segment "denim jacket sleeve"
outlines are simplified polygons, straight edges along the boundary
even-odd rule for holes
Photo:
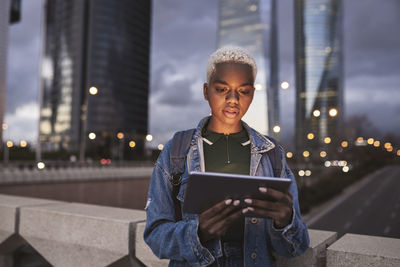
[[[271,240],[272,246],[275,252],[281,256],[288,258],[296,256],[301,254],[305,252],[309,246],[309,237],[307,228],[305,223],[301,217],[298,199],[298,193],[296,181],[294,176],[288,165],[287,165],[283,150],[282,151],[283,156],[282,160],[284,168],[283,169],[283,177],[290,178],[292,182],[289,188],[289,192],[293,195],[293,213],[291,223],[285,227],[280,229],[276,229],[273,224],[272,220],[269,221],[268,230]]]
[[[144,239],[157,257],[170,259],[176,261],[187,262],[194,266],[206,266],[213,262],[214,258],[209,250],[202,246],[198,237],[198,219],[186,219],[176,222],[174,216],[174,203],[172,197],[172,185],[169,180],[171,177],[169,170],[169,153],[171,142],[167,142],[155,165],[151,179],[146,207],[146,211],[147,219],[144,234]]]

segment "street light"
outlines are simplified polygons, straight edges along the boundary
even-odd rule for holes
[[[331,138],[329,137],[325,137],[324,139],[324,143],[328,144],[331,143]]]
[[[305,171],[303,170],[299,170],[298,174],[300,175],[298,176],[304,176],[305,175]]]
[[[25,147],[27,146],[27,142],[25,140],[21,140],[20,143],[20,147],[24,148]]]
[[[348,166],[344,166],[342,169],[343,172],[347,173],[349,171],[349,167]]]
[[[348,142],[346,141],[342,141],[341,144],[342,147],[344,148],[348,147]]]
[[[373,143],[374,147],[379,147],[380,145],[380,141],[376,141]]]
[[[314,134],[312,133],[308,133],[307,138],[310,140],[314,139]]]
[[[287,90],[288,89],[290,85],[287,81],[283,81],[281,84],[281,88],[284,90]]]
[[[93,86],[94,87],[90,87],[89,89],[89,93],[92,95],[96,95],[98,93],[98,89],[97,88]]]
[[[118,132],[117,134],[117,138],[121,140],[122,139],[124,138],[124,134],[122,132]]]
[[[279,133],[281,129],[280,126],[276,125],[278,126],[274,126],[273,129],[273,130],[275,133]]]
[[[88,134],[88,136],[90,140],[94,140],[96,138],[96,134],[92,132]]]
[[[306,150],[307,151],[303,151],[303,157],[307,158],[308,157],[310,156],[310,152]]]
[[[335,108],[331,108],[329,111],[329,115],[332,117],[333,117],[337,116],[338,112],[339,111]]]
[[[159,144],[158,146],[158,150],[162,151],[161,150],[165,147],[164,146],[163,144]]]
[[[286,155],[287,158],[292,158],[293,157],[293,153],[291,152],[287,152]]]
[[[149,142],[151,142],[153,140],[153,136],[151,134],[147,134],[146,136],[146,140]]]
[[[374,139],[372,138],[368,138],[367,142],[369,145],[373,145],[374,141]]]
[[[326,158],[327,154],[325,151],[321,151],[320,153],[320,157],[324,158],[325,156]]]
[[[312,173],[311,170],[306,170],[305,173],[306,176],[311,176]]]
[[[314,110],[313,113],[314,117],[319,117],[321,113],[319,110]]]
[[[129,143],[129,147],[134,148],[136,145],[135,141],[130,141]]]
[[[38,162],[37,164],[37,168],[40,170],[44,169],[45,167],[45,163],[43,162]]]
[[[7,141],[6,144],[8,148],[12,148],[14,144],[13,143],[12,141]]]

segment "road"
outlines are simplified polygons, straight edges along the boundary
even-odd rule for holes
[[[375,175],[365,184],[352,194],[344,199],[337,201],[334,205],[330,207],[328,212],[316,220],[312,220],[309,224],[309,228],[333,231],[338,232],[339,237],[346,233],[350,233],[377,236],[400,238],[400,166],[390,166]]]

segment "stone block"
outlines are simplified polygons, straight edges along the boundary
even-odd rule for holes
[[[145,211],[133,210],[75,203],[60,203],[53,205],[41,205],[43,206],[21,208],[20,215],[20,235],[26,240],[50,263],[54,266],[64,267],[77,266],[106,266],[115,263],[128,256],[134,261],[133,257],[135,241],[135,228],[137,222],[141,222],[145,220]]]
[[[337,240],[337,233],[328,231],[317,230],[313,230],[309,229],[310,245],[307,251],[303,254],[294,258],[288,259],[278,256],[277,265],[280,267],[302,267],[300,266],[309,267],[319,267],[326,266],[326,248]]]
[[[161,267],[168,266],[169,260],[163,259],[162,260],[156,257],[148,246],[145,242],[143,236],[144,231],[146,223],[144,222],[142,223],[138,223],[136,227],[136,243],[135,247],[136,255],[135,255],[137,259],[147,266]]]
[[[369,236],[352,234],[346,234],[327,249],[327,267],[334,267],[338,266],[343,267],[370,267],[375,266],[396,267],[400,266],[400,239],[373,236]]]

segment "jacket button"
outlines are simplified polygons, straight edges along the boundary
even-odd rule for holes
[[[251,217],[251,223],[256,224],[258,221],[258,219],[253,217],[252,219]]]
[[[257,253],[253,252],[251,255],[252,260],[253,259],[256,259],[257,255]]]

